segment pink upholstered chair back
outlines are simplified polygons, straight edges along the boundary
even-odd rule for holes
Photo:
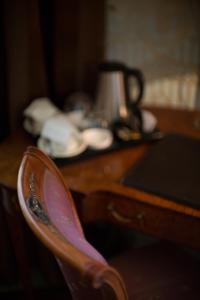
[[[48,248],[55,256],[71,292],[73,299],[110,299],[127,299],[125,288],[122,280],[120,276],[114,269],[110,267],[102,256],[86,241],[74,204],[71,194],[65,183],[61,174],[53,162],[42,152],[34,147],[29,147],[25,153],[20,168],[18,178],[18,196],[20,205],[24,216],[28,224],[35,234]]]

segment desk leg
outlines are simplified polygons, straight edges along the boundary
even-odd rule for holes
[[[8,189],[4,187],[1,187],[2,201],[8,230],[13,247],[16,261],[18,269],[20,279],[24,293],[24,298],[30,300],[32,299],[31,276],[30,264],[29,262],[28,255],[26,250],[26,246],[24,234],[24,230],[21,217],[20,216],[21,212],[18,206],[17,197],[16,191]]]

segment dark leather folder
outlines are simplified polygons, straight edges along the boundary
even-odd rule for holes
[[[198,139],[176,134],[168,134],[161,140],[155,143],[141,160],[134,167],[130,169],[122,180],[123,184],[170,199],[176,202],[189,205],[195,207],[200,208],[200,139]]]

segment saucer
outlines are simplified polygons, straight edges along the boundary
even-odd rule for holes
[[[80,154],[86,150],[87,146],[87,144],[83,141],[81,139],[77,146],[72,148],[65,151],[59,151],[59,145],[57,145],[54,143],[48,142],[50,141],[41,137],[38,140],[37,145],[39,149],[40,149],[53,158],[67,158],[79,155]],[[56,149],[57,147],[57,151]]]
[[[110,130],[103,128],[88,128],[90,129],[85,129],[82,133],[82,137],[85,143],[92,148],[98,150],[105,149],[112,145],[113,140],[113,136]]]

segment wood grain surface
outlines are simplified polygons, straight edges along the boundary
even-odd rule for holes
[[[163,237],[189,244],[200,249],[199,233],[200,235],[200,227],[199,223],[200,217],[200,210],[184,205],[176,203],[164,198],[153,195],[137,189],[127,187],[121,184],[120,181],[129,168],[134,165],[151,146],[151,144],[144,144],[101,155],[71,164],[65,165],[60,168],[68,187],[73,190],[85,194],[85,199],[79,203],[81,218],[84,221],[97,218],[99,212],[104,212],[104,218],[109,215],[109,220],[114,221],[123,222],[124,218],[135,218],[133,213],[134,209],[127,208],[124,212],[125,204],[124,199],[129,199],[129,203],[134,206],[142,206],[141,213],[143,219],[145,214],[145,228],[141,228],[141,222],[129,222],[128,226]],[[0,184],[16,190],[17,174],[23,153],[28,145],[34,144],[33,139],[26,133],[22,130],[19,130],[0,145]],[[194,126],[194,120],[199,115],[197,111],[176,110],[156,108],[150,108],[158,120],[158,127],[164,132],[175,132],[198,138],[200,137],[200,132]],[[113,208],[111,204],[113,197],[120,197],[119,206]],[[184,224],[185,232],[182,232],[180,224]],[[153,223],[154,218],[158,219],[157,226]],[[150,213],[147,214],[148,207],[150,207]],[[194,223],[194,232],[191,226]],[[146,221],[150,218],[152,222]],[[164,228],[161,224],[165,224]],[[125,221],[124,225],[127,225]]]

